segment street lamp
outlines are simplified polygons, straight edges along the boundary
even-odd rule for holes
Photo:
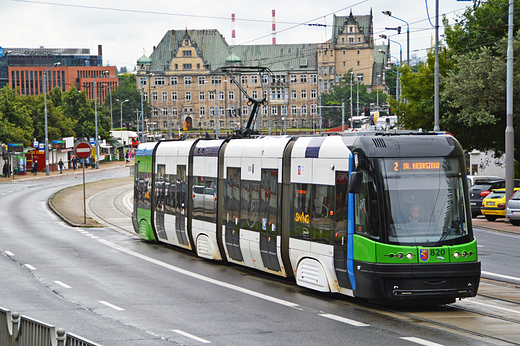
[[[111,122],[111,128],[110,128],[112,131],[113,127],[113,118],[112,107],[111,90],[111,86],[106,85],[108,84],[103,84],[104,87],[108,86],[109,88],[110,102],[110,106]]]
[[[94,78],[94,84],[95,104],[95,137],[96,153],[95,157],[96,165],[96,169],[100,168],[99,167],[99,148],[98,131],[97,110],[97,78],[103,77],[104,76],[110,72],[106,70],[102,72],[102,74]]]
[[[49,68],[44,71],[44,99],[45,121],[45,159],[46,175],[49,175],[49,169],[48,164],[49,158],[48,137],[47,109],[46,95],[47,91],[47,87],[46,72],[52,69],[53,68],[61,65],[61,62],[55,62],[53,66]]]
[[[410,59],[409,52],[410,52],[409,47],[410,38],[409,25],[405,20],[392,16],[392,12],[390,11],[382,11],[383,14],[406,23],[407,27],[407,65],[411,64],[410,63]]]
[[[381,76],[382,75],[377,75],[376,84],[377,85],[376,90],[377,106],[377,110],[379,110],[379,80]]]
[[[399,69],[397,69],[397,73],[396,88],[396,98],[399,99],[400,97],[400,78]],[[388,54],[387,53],[385,50],[381,49],[378,52],[386,55],[389,57],[396,59],[396,61],[399,67],[399,60],[395,57]]]
[[[351,73],[350,88],[350,113],[351,119],[353,116],[353,105],[352,86],[353,76],[354,74],[351,70],[350,75]]]
[[[122,107],[124,103],[130,101],[127,99],[123,101],[122,100],[120,104],[121,108],[121,123],[120,121],[121,127],[120,131],[121,133],[121,141],[124,146],[123,135],[122,136],[123,128],[123,116]],[[118,101],[120,100],[116,99],[117,102],[120,102]]]
[[[402,46],[399,42],[391,40],[387,35],[381,34],[380,37],[384,39],[388,39],[389,42],[393,42],[399,44],[400,48],[400,53],[399,66],[402,66]],[[397,91],[396,94],[400,95],[400,89],[397,94]],[[386,52],[385,53],[386,55]]]

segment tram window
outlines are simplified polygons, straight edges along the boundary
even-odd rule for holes
[[[260,217],[259,213],[260,195],[260,182],[252,181],[242,181],[241,204],[241,220],[242,228],[250,230],[259,231],[260,229]]]
[[[176,192],[176,203],[175,208],[177,213],[184,215],[185,208],[187,203],[187,185],[186,166],[178,166],[177,169]]]
[[[355,195],[355,221],[356,225],[355,230],[356,234],[363,235],[375,239],[379,239],[379,215],[376,188],[373,176],[369,175],[367,172],[363,171],[363,182],[361,188],[360,193]]]
[[[260,195],[261,215],[262,227],[264,227],[263,223],[265,218],[265,230],[275,232],[280,229],[277,228],[278,192],[278,174],[277,170],[267,170],[263,169],[262,172],[261,191]]]
[[[349,177],[348,172],[336,172],[336,191],[335,220],[337,237],[341,237],[346,236],[347,227],[348,207],[348,182]]]
[[[240,168],[228,168],[227,172],[227,176],[226,183],[224,186],[225,189],[224,194],[224,205],[225,211],[224,218],[223,222],[231,222],[235,223],[239,220],[240,206]]]
[[[211,222],[216,223],[217,196],[217,186],[215,178],[205,178],[204,199],[204,220]]]
[[[311,227],[310,223],[311,213],[311,185],[307,184],[292,184],[293,190],[292,196],[293,196],[291,207],[291,236],[295,238],[310,240],[311,238]]]
[[[164,189],[165,185],[165,179],[164,175],[165,171],[165,165],[158,165],[157,168],[157,172],[155,182],[155,207],[157,211],[163,211],[163,208],[165,197]]]
[[[331,236],[334,225],[332,214],[333,212],[333,200],[334,186],[317,185],[313,186],[312,201],[313,203],[311,209],[312,213],[311,216],[311,240],[317,242],[328,244],[331,244]]]
[[[174,212],[176,193],[176,183],[175,185],[176,179],[176,175],[166,174],[168,175],[165,175],[164,193],[164,197],[165,213],[169,214],[173,214]]]

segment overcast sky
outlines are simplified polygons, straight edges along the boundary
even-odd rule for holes
[[[392,15],[408,22],[410,29],[410,55],[424,56],[434,37],[434,29],[428,20],[428,12],[432,22],[435,26],[435,0],[356,0],[352,1],[338,0],[317,1],[313,0],[259,0],[227,1],[191,0],[187,1],[171,0],[44,0],[0,0],[0,21],[2,28],[0,47],[7,48],[89,48],[92,54],[97,54],[97,45],[103,45],[103,63],[119,67],[126,66],[130,72],[144,52],[148,57],[168,30],[199,29],[217,29],[231,46],[231,14],[235,13],[236,45],[271,44],[272,9],[276,11],[277,44],[312,43],[321,43],[331,38],[333,15],[348,16],[351,10],[355,16],[373,13],[374,35],[377,45],[387,41],[379,38],[380,34],[392,35],[391,39],[402,44],[404,60],[406,56],[406,23],[382,14],[383,9],[392,11]],[[462,14],[465,8],[474,3],[469,1],[439,0],[439,14],[447,14],[451,24],[456,16]],[[399,45],[391,43],[391,54],[399,57]],[[399,36],[395,31],[388,31],[384,28],[402,26],[402,32]],[[305,23],[327,25],[326,27],[301,25]],[[440,19],[440,34],[444,33]]]

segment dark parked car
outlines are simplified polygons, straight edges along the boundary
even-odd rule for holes
[[[499,180],[491,181],[479,181],[469,188],[469,192],[471,208],[472,216],[474,218],[481,214],[481,207],[482,201],[486,196],[490,194],[493,189],[505,188],[505,182],[504,178]],[[514,187],[520,187],[520,180],[515,180]]]

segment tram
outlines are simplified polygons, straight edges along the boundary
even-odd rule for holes
[[[212,260],[233,263],[294,280],[297,285],[322,292],[332,292],[379,302],[425,302],[439,304],[450,303],[459,298],[475,296],[478,290],[481,268],[472,227],[463,151],[457,140],[448,134],[395,131],[388,133],[367,131],[326,136],[260,136],[245,138],[167,140],[139,145],[135,155],[134,209],[132,218],[135,230],[142,239],[170,244],[193,251],[198,256]]]

